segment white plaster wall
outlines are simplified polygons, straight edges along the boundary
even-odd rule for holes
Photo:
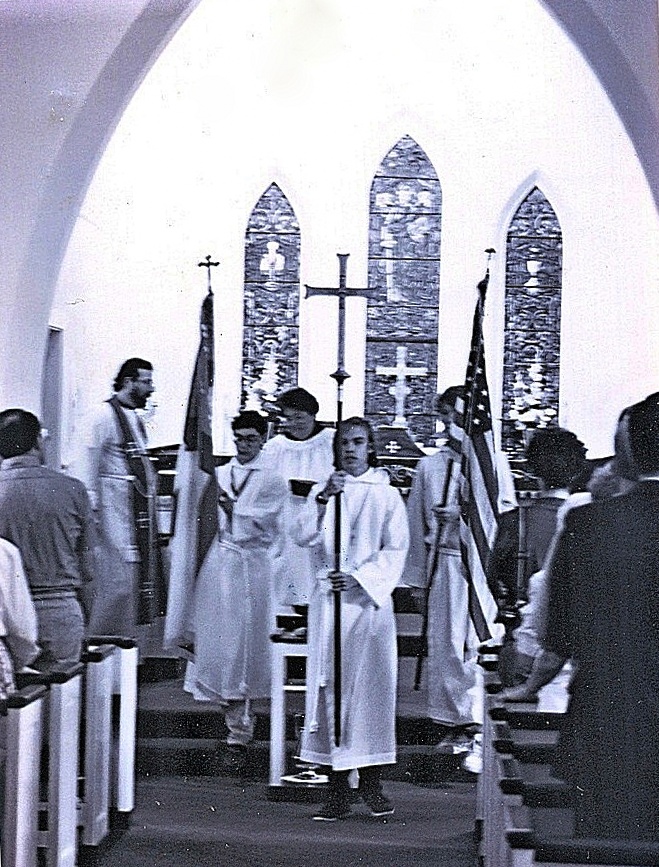
[[[215,272],[218,383],[215,419],[219,451],[228,446],[225,421],[236,411],[239,396],[244,234],[250,211],[266,187],[275,180],[292,202],[302,230],[302,283],[336,285],[338,252],[349,252],[348,285],[366,285],[369,186],[382,157],[403,134],[411,134],[431,158],[444,190],[439,358],[439,387],[463,380],[477,283],[484,271],[486,246],[496,247],[486,320],[489,375],[496,405],[499,392],[505,235],[510,217],[531,185],[538,182],[554,205],[564,233],[564,271],[561,422],[578,432],[596,455],[610,452],[614,420],[622,406],[657,388],[659,360],[657,349],[657,215],[645,180],[623,128],[586,64],[541,5],[524,0],[417,0],[405,4],[364,0],[256,0],[242,4],[202,0],[153,68],[129,106],[103,158],[84,203],[61,272],[50,323],[65,329],[67,414],[64,459],[74,467],[89,412],[105,397],[120,361],[131,355],[143,355],[155,362],[158,407],[152,423],[154,444],[179,442],[196,346],[199,307],[205,292],[205,274],[196,264],[209,252],[222,262]],[[334,413],[335,304],[321,298],[302,304],[300,382],[318,394],[324,418]],[[361,412],[363,396],[363,301],[349,303],[346,412]]]

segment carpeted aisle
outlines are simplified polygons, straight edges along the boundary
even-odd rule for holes
[[[475,781],[449,781],[429,787],[387,780],[385,789],[396,805],[396,814],[385,821],[370,818],[362,804],[354,806],[354,816],[337,823],[312,822],[314,805],[269,801],[267,786],[260,782],[242,782],[226,777],[161,777],[138,780],[137,806],[129,829],[102,847],[97,867],[218,867],[225,864],[234,867],[326,867],[349,865],[368,867],[473,867],[477,863],[474,837]]]

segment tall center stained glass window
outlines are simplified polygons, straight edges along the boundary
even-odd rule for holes
[[[404,136],[386,155],[374,177],[370,193],[369,242],[369,286],[377,287],[376,297],[369,299],[367,310],[365,414],[372,424],[404,427],[415,442],[434,443],[436,425],[432,405],[437,386],[438,327],[441,219],[442,197],[439,179],[427,155],[411,136]]]

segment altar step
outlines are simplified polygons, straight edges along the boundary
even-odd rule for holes
[[[226,731],[222,710],[216,705],[196,701],[183,690],[184,662],[167,656],[146,658],[141,668],[138,713],[137,774],[143,777],[166,776],[221,776],[227,773],[224,760]],[[460,770],[461,757],[438,753],[432,741],[437,739],[432,725],[425,716],[426,696],[423,680],[419,691],[413,690],[415,659],[402,656],[399,661],[399,690],[397,710],[398,763],[386,769],[386,778],[391,779],[430,783],[451,778],[473,780],[472,776]],[[246,775],[249,779],[267,781],[269,768],[270,730],[269,700],[254,701],[253,709],[256,714],[255,738],[249,748]],[[302,692],[289,694],[286,709],[286,737],[287,773],[295,770],[294,754],[298,745],[298,731],[304,708],[304,696]]]

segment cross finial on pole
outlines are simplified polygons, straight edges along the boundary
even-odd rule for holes
[[[375,289],[347,289],[346,275],[348,254],[337,254],[339,261],[339,288],[326,288],[305,286],[307,298],[316,295],[326,295],[338,298],[339,306],[338,333],[337,369],[331,376],[337,382],[337,428],[341,425],[342,418],[343,385],[349,375],[345,369],[345,298],[351,296],[371,296]],[[341,612],[341,591],[333,590],[334,602],[334,739],[337,746],[341,743],[342,694]],[[334,570],[338,573],[341,569],[341,499],[339,490],[334,496],[335,510],[334,533]]]
[[[206,256],[204,261],[198,263],[198,267],[203,267],[207,269],[207,284],[208,292],[212,295],[211,278],[211,268],[214,267],[219,266],[219,261],[213,261],[210,254]]]

